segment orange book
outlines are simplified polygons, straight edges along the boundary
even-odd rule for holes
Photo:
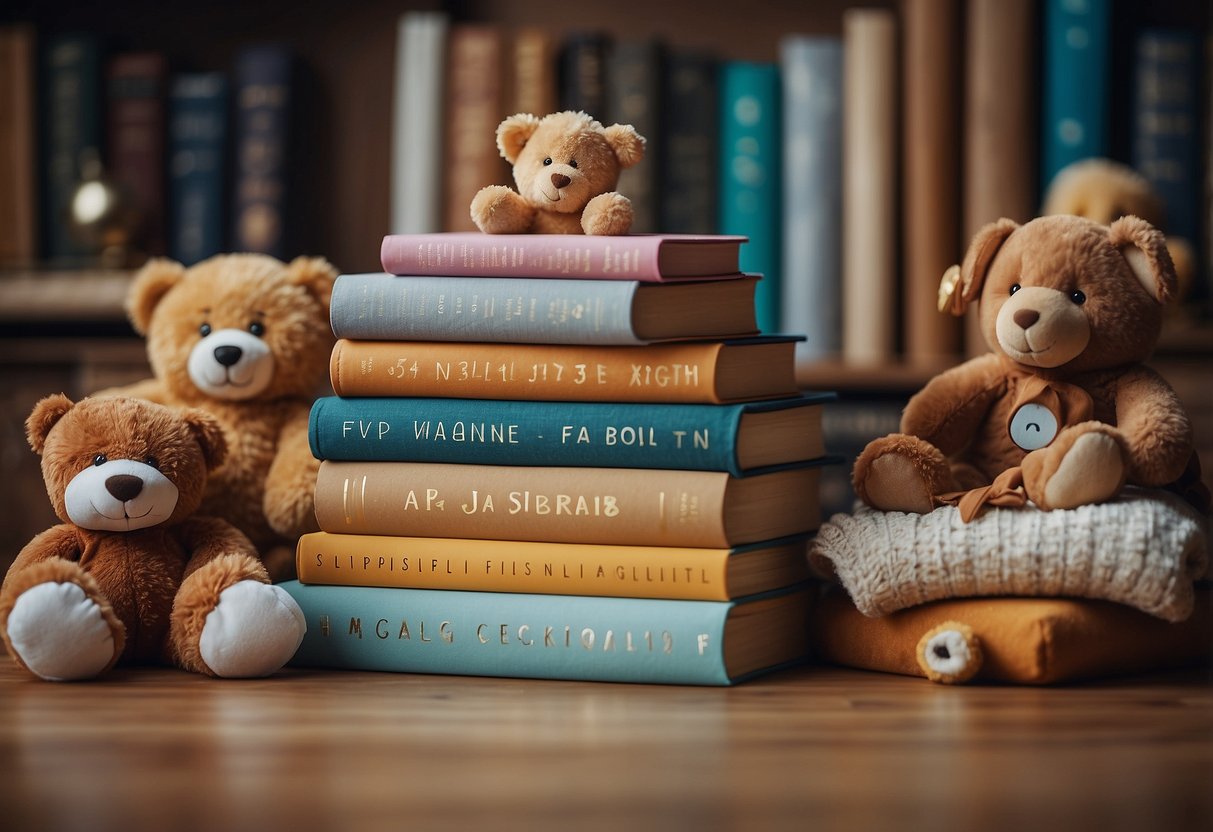
[[[315,492],[315,516],[322,531],[336,533],[653,546],[723,548],[809,532],[819,526],[818,468],[809,465],[736,478],[725,473],[680,470],[502,466],[434,463],[323,461],[320,466]]]
[[[795,537],[731,548],[658,547],[341,534],[321,532],[301,536],[297,549],[297,569],[300,582],[314,584],[692,600],[729,600],[796,584],[809,578],[804,537]]]
[[[798,390],[794,375],[794,338],[757,338],[722,342],[691,342],[637,347],[438,342],[369,341],[338,340],[331,355],[330,372],[334,392],[341,397],[433,397],[518,400],[718,403],[793,396]]]

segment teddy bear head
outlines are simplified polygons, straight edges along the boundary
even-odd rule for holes
[[[1161,331],[1164,304],[1175,295],[1176,275],[1161,232],[1137,216],[1125,216],[1106,226],[1078,216],[1039,217],[1021,226],[1007,218],[988,225],[976,233],[959,271],[959,282],[951,297],[951,312],[961,314],[970,302],[979,301],[980,328],[991,349],[1034,371],[1060,375],[1116,367],[1142,361],[1150,355]]]
[[[38,401],[26,422],[27,439],[39,455],[46,488],[57,516],[63,521],[90,530],[126,532],[158,525],[175,523],[191,515],[200,505],[209,473],[223,462],[227,448],[220,425],[214,417],[199,409],[176,410],[139,399],[117,397],[89,399],[75,403],[60,393]]]
[[[150,260],[135,277],[126,301],[127,313],[136,331],[146,336],[150,363],[156,376],[181,400],[201,402],[210,399],[237,401],[269,401],[285,397],[313,395],[326,378],[328,357],[334,344],[328,314],[335,269],[323,259],[299,257],[288,264],[261,254],[216,255],[191,267],[166,259]]]
[[[615,189],[620,171],[638,163],[643,157],[645,141],[631,125],[614,124],[606,127],[584,112],[563,111],[540,117],[529,114],[517,114],[505,119],[498,127],[496,137],[501,155],[513,165],[513,174],[519,194],[533,207],[563,213],[579,213],[592,198]]]
[[[1050,183],[1043,202],[1042,215],[1070,214],[1084,217],[1107,226],[1124,215],[1138,216],[1158,228],[1164,228],[1164,203],[1148,180],[1129,166],[1105,158],[1090,158],[1074,162],[1059,171]]]

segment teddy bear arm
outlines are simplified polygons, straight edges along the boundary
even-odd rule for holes
[[[318,530],[314,509],[314,493],[319,464],[311,452],[308,440],[308,412],[304,410],[292,415],[283,425],[277,443],[277,452],[267,475],[262,508],[267,521],[275,532],[284,537],[295,538],[304,533]]]
[[[508,187],[500,185],[492,185],[482,188],[475,196],[471,204],[470,211],[473,221],[483,233],[500,234],[525,233],[530,230],[535,217],[535,208],[528,204],[522,196]]]
[[[634,212],[630,199],[615,192],[607,192],[593,197],[583,210],[581,218],[581,228],[586,235],[613,236],[626,234],[630,230],[634,216]]]
[[[68,524],[59,524],[38,534],[27,543],[18,554],[8,571],[9,577],[30,566],[54,558],[59,558],[78,563],[83,553],[83,543],[75,526]],[[6,586],[10,578],[6,577]]]
[[[1127,373],[1118,380],[1115,391],[1116,428],[1123,437],[1129,460],[1128,481],[1141,486],[1163,486],[1179,480],[1193,452],[1194,441],[1191,423],[1182,404],[1169,384],[1156,373],[1143,366]]]
[[[998,370],[996,356],[986,355],[969,361],[936,376],[908,402],[901,421],[901,432],[925,440],[936,447],[946,456],[957,454],[969,445],[1001,391],[1002,374]]]
[[[183,582],[208,563],[226,556],[235,556],[243,562],[247,562],[253,573],[259,574],[262,581],[269,581],[258,557],[257,550],[247,536],[226,521],[218,517],[192,516],[174,528],[174,535],[189,557],[183,575]]]

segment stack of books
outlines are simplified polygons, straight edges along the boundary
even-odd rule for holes
[[[295,664],[415,672],[724,685],[801,660],[807,652],[806,538],[820,523],[818,476],[824,457],[820,410],[831,394],[799,395],[794,378],[795,337],[757,335],[753,277],[737,270],[742,237],[631,235],[626,238],[474,234],[389,235],[381,250],[384,273],[340,276],[331,301],[333,396],[316,401],[310,423],[311,450],[322,461],[314,498],[320,531],[299,540],[298,581],[285,585],[308,616],[308,632]]]

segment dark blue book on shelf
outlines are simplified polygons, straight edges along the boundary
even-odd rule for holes
[[[1110,137],[1109,112],[1109,70],[1111,0],[1044,0],[1043,25],[1041,186],[1044,191],[1060,170],[1072,162],[1109,153]]]
[[[658,169],[660,230],[667,233],[711,234],[717,231],[717,196],[718,60],[710,54],[674,49],[668,56],[666,70],[662,76],[662,115],[664,119],[662,141],[654,162]]]
[[[227,215],[224,184],[228,130],[228,83],[222,73],[181,74],[173,80],[170,91],[169,144],[170,255],[188,266],[224,250],[224,220]]]
[[[288,192],[288,180],[294,62],[286,46],[271,44],[246,48],[237,57],[234,85],[234,146],[235,160],[233,186],[232,248],[241,251],[264,253],[281,259],[286,257],[291,229],[291,196]]]
[[[756,295],[757,319],[761,333],[780,332],[781,260],[781,153],[780,76],[777,64],[730,61],[722,65],[720,78],[719,183],[719,233],[744,235],[749,238],[740,253],[742,272],[762,274]]]

